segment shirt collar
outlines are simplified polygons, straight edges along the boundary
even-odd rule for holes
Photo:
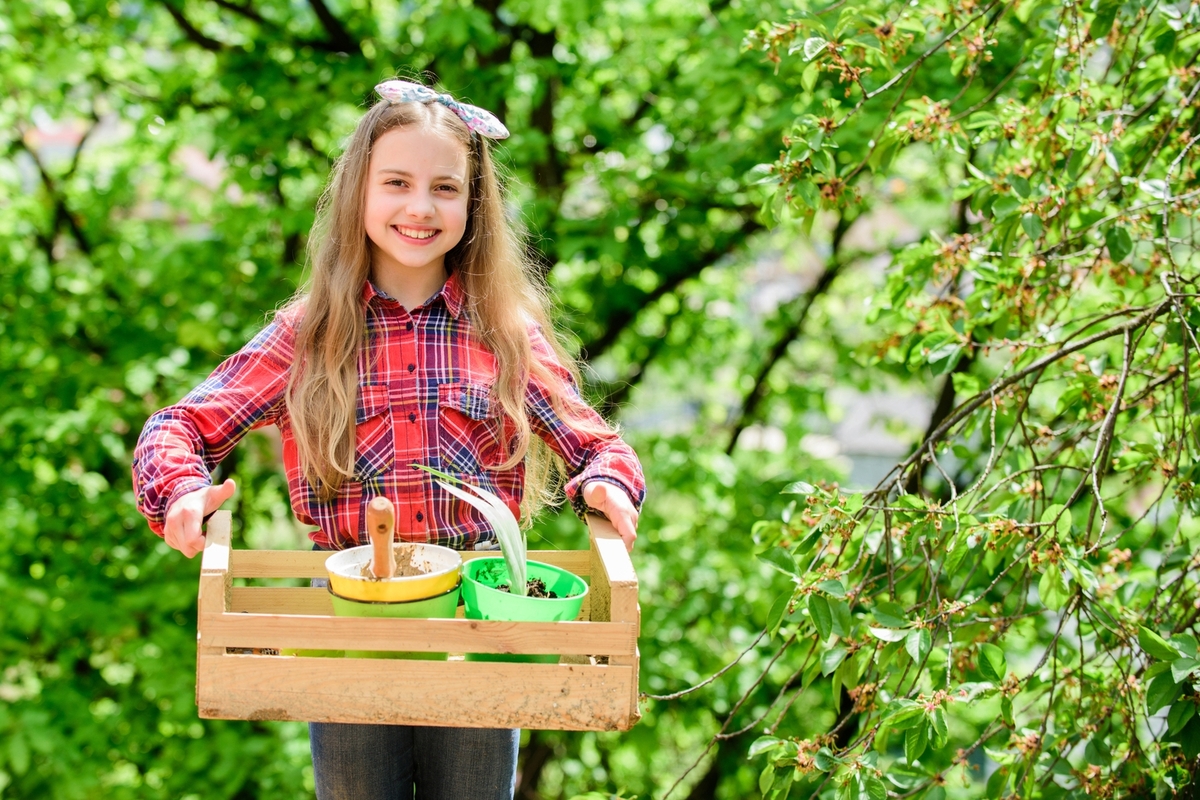
[[[421,308],[430,306],[440,298],[453,318],[458,319],[462,313],[464,300],[463,291],[456,273],[452,273],[440,289],[423,304]],[[373,298],[378,298],[382,301],[395,301],[391,297],[378,288],[369,279],[364,283],[362,298],[364,304],[369,304]]]

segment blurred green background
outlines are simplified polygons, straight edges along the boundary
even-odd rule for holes
[[[987,181],[955,194],[977,149],[971,135],[1007,136],[1009,97],[1035,98],[1062,78],[1034,58],[1055,42],[1054,4],[1034,3],[996,23],[1010,4],[940,3],[832,3],[825,20],[848,19],[839,36],[871,43],[862,60],[879,74],[848,77],[836,51],[797,32],[811,20],[807,5],[746,0],[0,0],[0,120],[0,576],[0,796],[23,798],[301,798],[313,794],[306,730],[300,723],[198,721],[194,701],[197,564],[165,548],[133,509],[129,457],[146,415],[182,395],[251,336],[302,282],[305,239],[331,163],[382,78],[419,76],[496,113],[514,133],[498,150],[531,251],[553,291],[562,329],[587,366],[588,396],[624,429],[645,463],[650,492],[635,558],[642,586],[642,691],[662,695],[704,679],[749,647],[740,667],[699,692],[671,702],[643,701],[644,721],[625,734],[524,732],[518,797],[661,796],[682,776],[676,797],[757,797],[761,767],[746,759],[754,728],[710,744],[710,738],[746,694],[739,730],[787,686],[787,673],[756,685],[774,650],[751,646],[790,579],[756,560],[755,522],[781,517],[792,480],[870,488],[960,399],[996,374],[965,358],[952,333],[889,361],[906,296],[939,277],[926,271],[887,285],[892,257],[916,241],[929,256],[945,237],[983,231],[1016,211],[963,200]],[[236,547],[302,548],[307,540],[290,515],[274,437],[256,432],[220,468],[240,486],[232,505]],[[1155,36],[1134,47],[1162,48],[1139,102],[1176,102],[1191,87],[1196,38]],[[840,705],[828,686],[810,692],[783,729],[828,730]],[[582,547],[583,528],[568,510],[542,519],[529,546]],[[962,21],[1001,26],[922,60],[921,71],[897,71]],[[919,134],[927,126],[982,109],[993,114],[958,143]],[[1007,341],[1037,328],[1039,310],[981,336]],[[863,92],[895,74],[911,82],[857,111]],[[1048,277],[1028,302],[1065,305],[1070,298]],[[782,180],[766,165],[792,157],[803,169]],[[844,116],[837,149],[817,129]],[[1121,232],[1092,237],[1092,250],[1123,245]],[[1180,150],[1154,151],[1159,173]],[[1180,130],[1196,124],[1185,102]],[[1186,160],[1174,175],[1196,182]],[[796,35],[785,57],[776,39]],[[1141,302],[1132,288],[1116,304]],[[1139,3],[1120,17],[1140,21]]]

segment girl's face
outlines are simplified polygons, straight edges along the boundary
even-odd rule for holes
[[[364,222],[372,253],[372,272],[379,279],[386,276],[394,281],[419,280],[438,275],[444,277],[444,257],[463,237],[467,221],[469,180],[467,151],[460,143],[445,135],[421,126],[413,125],[388,131],[374,142],[368,169]]]

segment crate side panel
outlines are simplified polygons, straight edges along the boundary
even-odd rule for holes
[[[198,694],[199,715],[204,718],[491,727],[522,727],[551,730],[628,730],[633,718],[629,701],[633,673],[630,667],[462,662],[410,662],[363,659],[333,659],[229,655],[201,657],[199,667],[206,691]]]

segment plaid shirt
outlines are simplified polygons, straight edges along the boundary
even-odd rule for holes
[[[319,527],[309,537],[321,547],[334,549],[366,543],[365,508],[370,499],[383,494],[395,504],[398,537],[408,541],[437,543],[464,550],[495,538],[480,512],[441,489],[429,474],[410,465],[428,464],[499,495],[517,515],[524,487],[524,464],[500,472],[491,468],[503,462],[511,434],[489,389],[497,372],[496,358],[481,342],[464,313],[461,289],[453,275],[432,299],[410,312],[367,282],[362,296],[366,307],[366,346],[360,351],[354,474],[330,501],[320,502],[302,473],[284,397],[294,353],[295,317],[283,312],[178,403],[149,417],[134,453],[133,480],[139,509],[161,536],[167,509],[177,497],[211,484],[210,472],[249,430],[273,423],[281,429],[284,461],[292,507],[299,521]],[[554,411],[545,388],[531,380],[525,405],[532,428],[565,460],[569,474],[566,493],[577,513],[583,512],[581,489],[586,482],[599,479],[622,487],[639,508],[644,497],[644,481],[637,457],[620,438],[600,438],[580,433]],[[539,330],[532,330],[534,354],[570,383],[570,378]],[[600,416],[587,408],[591,421],[601,423]]]

